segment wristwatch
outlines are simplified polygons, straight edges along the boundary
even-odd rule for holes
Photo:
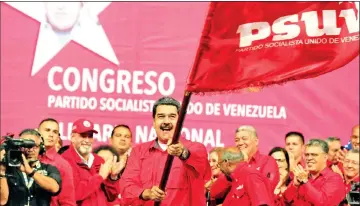
[[[189,158],[190,154],[191,153],[187,150],[189,149],[184,148],[182,153],[179,158],[182,160],[187,160]]]
[[[33,170],[30,174],[26,175],[29,177],[33,177],[35,173],[35,172],[38,170],[34,169]]]

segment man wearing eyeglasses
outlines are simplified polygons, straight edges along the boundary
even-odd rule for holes
[[[51,196],[56,196],[61,190],[61,179],[60,174],[57,168],[51,165],[45,164],[38,160],[39,154],[43,152],[43,144],[41,136],[35,129],[25,129],[20,134],[21,139],[33,140],[35,142],[35,146],[31,148],[24,148],[22,156],[22,163],[20,167],[9,167],[1,162],[0,167],[0,205],[23,206],[46,206],[50,205]],[[0,152],[0,158],[2,159],[5,154],[5,149]]]
[[[93,137],[94,133],[99,133],[94,129],[94,125],[91,121],[84,119],[80,119],[74,122],[71,135],[71,145],[62,155],[70,164],[73,170],[75,191],[75,198],[78,205],[87,206],[89,205],[94,206],[100,206],[107,205],[107,203],[115,200],[118,193],[119,175],[120,171],[114,169],[115,163],[111,159],[105,162],[101,157],[96,154],[92,153],[92,145],[94,140]]]
[[[344,168],[344,172],[343,176],[345,185],[346,193],[348,193],[351,191],[352,187],[353,184],[358,183],[359,183],[359,161],[360,157],[359,150],[355,149],[353,149],[346,153],[345,160],[344,158],[343,164]],[[347,206],[348,204],[347,200],[345,199],[342,203],[342,205]]]
[[[306,166],[305,170],[301,165],[298,165],[293,168],[294,178],[285,192],[284,196],[287,202],[291,202],[294,205],[338,205],[343,199],[345,195],[345,188],[341,176],[337,174],[327,167],[328,153],[329,149],[328,145],[325,141],[318,139],[312,139],[305,147],[305,154]]]

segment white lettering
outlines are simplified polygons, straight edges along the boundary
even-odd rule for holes
[[[271,33],[270,26],[268,22],[257,22],[255,23],[249,23],[241,25],[238,28],[237,33],[240,34],[240,40],[239,47],[244,47],[249,46],[251,45],[253,41],[264,39],[268,37]],[[256,32],[253,31],[257,31],[257,34],[252,34]]]
[[[293,23],[298,22],[298,15],[294,14],[296,15],[292,15],[281,17],[275,20],[272,28],[274,33],[278,34],[279,35],[274,35],[273,40],[276,41],[291,39],[295,38],[296,37],[300,34],[300,27],[296,25],[290,24],[286,24],[284,23],[289,22]]]
[[[68,67],[66,70],[59,66],[53,66],[48,73],[48,84],[51,89],[55,91],[60,91],[65,90],[71,92],[77,91],[88,92],[86,91],[95,92],[99,90],[104,93],[122,93],[143,95],[141,94],[149,95],[153,95],[157,92],[164,96],[171,96],[174,92],[176,83],[174,75],[170,72],[163,72],[158,74],[154,71],[150,71],[146,72],[142,71],[133,71],[121,70],[105,69],[100,71],[96,68],[92,69],[85,68],[81,71],[75,67]],[[54,82],[59,81],[58,84]]]
[[[48,84],[51,89],[55,91],[59,91],[63,88],[61,84],[57,84],[56,86],[54,78],[55,74],[56,73],[61,73],[63,72],[63,68],[58,66],[55,66],[51,68],[48,74]]]
[[[81,83],[80,79],[81,79],[79,70],[77,68],[73,67],[69,67],[65,70],[64,75],[64,85],[65,89],[71,92],[72,92],[76,91],[79,87]],[[74,78],[72,86],[70,82],[71,76],[71,74]]]
[[[214,147],[222,147],[225,145],[224,144],[221,140],[221,130],[217,129],[216,130],[208,129],[197,128],[197,129],[193,128],[189,129],[190,128],[183,127],[182,130],[182,136],[186,138],[186,139],[194,142],[198,142],[204,144],[205,147],[209,146]],[[156,133],[154,128],[146,126],[136,126],[136,133],[135,142],[138,143],[142,143],[154,140],[156,137]]]
[[[271,106],[251,105],[231,104],[223,104],[222,110],[223,109],[224,116],[243,117],[258,118],[279,119],[285,119],[287,118],[286,113],[286,109],[282,105],[279,109],[277,106]]]
[[[114,91],[115,87],[115,81],[114,79],[110,79],[106,78],[109,74],[109,76],[113,76],[114,74],[114,70],[109,69],[105,69],[100,75],[99,80],[99,86],[104,93],[112,93]],[[97,83],[96,85],[95,81],[93,86],[96,87]],[[97,70],[93,71],[96,72],[96,75],[93,76],[97,76]],[[84,88],[83,89],[84,91]]]
[[[305,32],[308,37],[318,37],[326,35],[339,35],[343,29],[337,26],[338,24],[339,18],[344,18],[348,32],[351,34],[359,32],[359,12],[355,13],[355,9],[347,9],[343,11],[342,9],[338,17],[336,10],[322,10],[322,20],[319,20],[319,11],[309,11],[298,14],[296,14],[280,17],[274,21],[272,25],[268,22],[256,22],[239,25],[237,32],[240,35],[239,48],[251,46],[254,41],[262,40],[271,36],[271,30],[273,33],[272,41],[279,41],[293,39],[299,36],[301,31],[299,19],[305,23]],[[359,2],[355,3],[358,12],[359,10]],[[293,23],[289,25],[287,22]],[[320,29],[320,25],[322,25]]]

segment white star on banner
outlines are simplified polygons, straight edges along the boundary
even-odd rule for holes
[[[53,4],[57,10],[47,11],[47,13],[53,12],[52,14],[61,21],[64,19],[68,20],[79,14],[78,21],[69,32],[56,32],[48,22],[45,14],[46,12],[45,2],[5,2],[9,5],[30,17],[40,22],[40,27],[31,74],[32,76],[39,72],[43,66],[67,45],[71,40],[79,44],[113,63],[118,65],[119,62],[102,26],[100,24],[97,16],[112,2],[92,2],[82,3],[78,10],[72,6],[80,2],[47,2],[47,4]]]

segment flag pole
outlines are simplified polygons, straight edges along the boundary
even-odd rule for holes
[[[185,91],[181,106],[179,113],[179,117],[176,126],[174,134],[172,140],[171,144],[175,144],[178,143],[180,137],[181,131],[185,118],[188,105],[190,102],[191,94],[193,93],[186,91]],[[170,155],[168,155],[163,172],[159,188],[164,191],[165,191],[166,186],[174,158],[174,156]],[[160,206],[161,202],[156,202],[155,201],[154,206]]]

